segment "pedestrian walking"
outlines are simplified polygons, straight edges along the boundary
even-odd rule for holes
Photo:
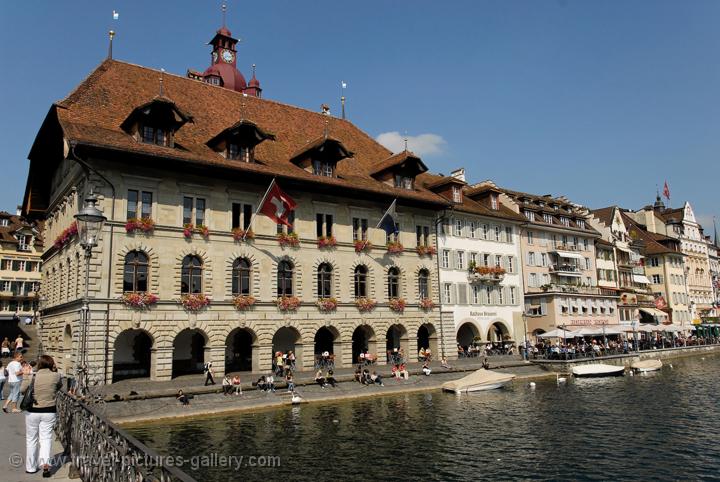
[[[8,413],[8,407],[10,407],[12,413],[20,413],[17,407],[19,401],[21,384],[23,377],[23,372],[22,361],[23,357],[21,353],[16,352],[13,361],[10,362],[7,367],[7,383],[9,387],[9,395],[2,408],[4,412]]]
[[[22,352],[24,348],[24,340],[21,335],[18,335],[16,339],[15,340],[15,352]]]
[[[206,375],[206,377],[204,385],[207,386],[208,384],[215,385],[215,382],[213,377],[212,362],[207,362],[204,366],[204,372]]]
[[[54,359],[48,355],[41,355],[38,360],[36,374],[25,378],[23,382],[23,391],[27,390],[32,382],[33,388],[33,405],[27,411],[25,416],[26,430],[26,473],[36,473],[42,467],[44,477],[50,477],[51,448],[56,418],[56,395],[61,386],[61,378],[55,366]]]
[[[3,362],[0,358],[0,400],[4,400],[4,396],[3,393],[4,386],[7,380],[7,369],[3,366]]]

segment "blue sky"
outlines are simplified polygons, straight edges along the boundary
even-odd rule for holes
[[[246,76],[255,62],[265,97],[316,110],[324,101],[339,115],[339,81],[347,81],[348,115],[360,128],[398,148],[406,130],[411,148],[420,153],[432,170],[446,173],[456,167],[465,166],[471,182],[491,178],[504,187],[538,193],[552,193],[595,208],[615,203],[633,209],[653,201],[656,187],[668,179],[674,207],[689,199],[710,233],[713,215],[720,215],[717,187],[720,171],[720,2],[712,0],[664,1],[497,0],[493,1],[349,0],[269,0],[261,2],[230,0],[226,24],[241,39],[238,62]],[[4,68],[0,80],[0,153],[5,181],[0,193],[0,209],[13,210],[23,197],[30,145],[51,103],[66,96],[107,54],[107,29],[116,29],[115,58],[184,75],[188,67],[203,69],[210,63],[208,42],[221,22],[220,1],[36,0],[31,2],[3,1],[0,5],[0,55]],[[113,9],[120,13],[119,21],[112,21]]]

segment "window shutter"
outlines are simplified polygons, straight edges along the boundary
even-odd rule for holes
[[[541,315],[543,315],[547,314],[547,305],[546,300],[545,298],[541,298],[540,301],[540,305]]]

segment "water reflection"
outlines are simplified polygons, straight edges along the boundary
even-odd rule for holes
[[[460,396],[435,392],[404,395],[322,405],[295,406],[273,411],[180,421],[131,429],[135,436],[162,452],[189,456],[214,452],[230,455],[280,455],[281,468],[242,469],[240,474],[219,467],[187,472],[197,479],[211,481],[277,479],[307,480],[352,479],[450,479],[627,480],[716,478],[720,453],[717,435],[720,431],[716,393],[720,380],[720,357],[674,361],[674,368],[644,376],[598,379],[573,379],[569,383],[539,382],[534,390],[519,382],[510,389]]]

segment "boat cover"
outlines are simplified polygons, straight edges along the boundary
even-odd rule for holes
[[[487,384],[507,382],[515,378],[515,374],[511,374],[482,369],[480,369],[464,377],[457,380],[445,382],[442,386],[443,390],[454,391],[465,391],[470,387]]]

